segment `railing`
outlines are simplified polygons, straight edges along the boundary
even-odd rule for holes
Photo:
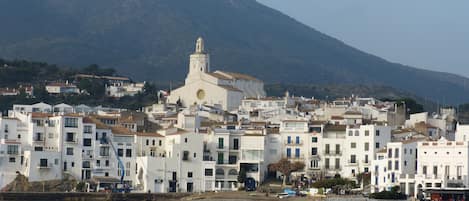
[[[65,142],[71,144],[76,144],[78,141],[75,139],[66,139]]]
[[[340,150],[330,150],[328,151],[324,151],[323,153],[324,155],[333,156],[340,156],[342,155],[342,151]]]
[[[357,161],[355,160],[348,160],[348,164],[354,166],[358,165]]]
[[[224,161],[218,160],[216,160],[217,163],[215,164],[220,165],[236,165],[237,163],[237,161],[223,160]]]
[[[297,141],[287,141],[289,140],[285,141],[285,145],[290,146],[303,145],[303,140]]]
[[[35,142],[43,142],[44,141],[44,137],[34,137],[33,140]]]
[[[48,163],[50,164],[38,164],[37,168],[42,169],[48,169],[52,167],[52,163]]]

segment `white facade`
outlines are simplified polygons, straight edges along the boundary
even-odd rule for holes
[[[247,75],[220,71],[210,72],[210,56],[205,52],[203,38],[197,40],[195,53],[190,56],[189,72],[185,81],[185,85],[172,91],[167,100],[171,103],[180,103],[186,107],[196,104],[206,104],[219,107],[225,110],[236,110],[244,97],[252,97],[265,96],[265,92],[263,88],[263,82]]]

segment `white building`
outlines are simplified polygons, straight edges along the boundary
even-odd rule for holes
[[[80,93],[80,89],[74,84],[72,84],[67,81],[68,82],[63,83],[59,82],[54,83],[50,83],[45,86],[46,91],[51,94],[76,94]]]
[[[137,83],[117,82],[105,86],[106,87],[105,92],[107,96],[111,97],[120,98],[126,96],[133,96],[143,91],[145,84],[145,82]]]
[[[185,85],[172,91],[167,100],[171,103],[180,103],[186,107],[196,104],[206,104],[219,107],[225,110],[236,110],[244,97],[264,97],[266,94],[263,87],[263,82],[251,76],[235,73],[220,71],[210,72],[210,61],[209,54],[205,53],[203,38],[198,38],[196,45],[195,53],[190,56],[189,72],[185,81]]]

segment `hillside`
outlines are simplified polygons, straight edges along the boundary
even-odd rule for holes
[[[352,84],[388,86],[442,103],[453,103],[469,102],[469,90],[466,86],[468,79],[457,75],[423,70],[389,62],[351,47],[312,28],[308,27],[277,11],[251,0],[202,0],[198,1],[176,0],[66,0],[30,0],[26,1],[10,0],[1,0],[0,5],[0,17],[2,24],[0,35],[0,57],[8,59],[23,59],[44,61],[77,67],[95,63],[108,67],[113,67],[121,74],[128,75],[138,80],[152,80],[161,83],[172,81],[182,81],[187,71],[188,55],[192,52],[195,39],[199,36],[205,37],[212,60],[212,70],[218,69],[251,74],[264,80],[268,83],[311,84]]]

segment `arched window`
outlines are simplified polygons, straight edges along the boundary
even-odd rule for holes
[[[238,175],[238,171],[235,169],[230,169],[228,174],[231,175]]]

